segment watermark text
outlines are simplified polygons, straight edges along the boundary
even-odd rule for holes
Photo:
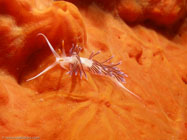
[[[2,136],[2,139],[7,140],[5,139],[12,140],[31,140],[40,139],[40,137],[36,136],[35,137],[33,136],[34,137],[28,136]]]

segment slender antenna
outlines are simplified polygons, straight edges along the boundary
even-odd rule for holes
[[[55,63],[52,64],[45,69],[41,72],[35,76],[31,78],[26,80],[27,81],[33,80],[34,79],[40,76],[51,69],[57,65],[56,61]]]
[[[59,58],[60,57],[56,52],[51,44],[45,35],[41,33],[36,34],[39,36],[39,35],[43,36],[49,46],[50,49],[55,57],[55,58]]]

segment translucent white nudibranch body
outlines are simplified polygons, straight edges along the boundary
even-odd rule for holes
[[[92,67],[93,63],[93,61],[91,59],[80,57],[81,61],[83,65],[83,67],[88,68]]]
[[[56,61],[62,68],[67,69],[69,65],[69,64],[73,64],[77,62],[77,58],[74,56],[70,56],[72,57],[67,56],[66,58],[66,56],[64,57],[56,58]]]
[[[40,76],[51,69],[57,65],[60,65],[63,69],[68,70],[69,70],[69,74],[71,75],[74,73],[76,76],[79,71],[80,77],[82,77],[82,72],[85,76],[85,78],[87,78],[86,74],[84,70],[84,69],[95,74],[98,74],[108,76],[120,87],[128,92],[132,95],[139,99],[141,99],[140,97],[131,91],[122,84],[123,83],[125,83],[125,78],[123,78],[128,76],[120,70],[120,69],[116,67],[117,65],[121,64],[120,62],[116,64],[103,64],[105,63],[112,59],[112,57],[111,57],[103,62],[95,61],[97,60],[91,59],[96,55],[100,53],[101,52],[93,53],[91,54],[89,58],[84,58],[79,56],[79,51],[76,52],[75,49],[79,49],[77,45],[71,48],[70,55],[71,56],[67,56],[65,53],[64,47],[62,50],[62,54],[60,55],[56,52],[50,43],[45,35],[41,33],[37,34],[43,36],[47,43],[51,51],[56,59],[57,60],[41,72],[35,76],[25,81],[29,81],[34,79]]]
[[[68,64],[72,64],[79,63],[79,62],[76,56],[66,56],[68,57],[57,58],[56,61],[62,68],[67,69],[67,67],[70,65]],[[80,57],[81,62],[84,69],[87,69],[91,67],[93,63],[93,61],[87,58]]]

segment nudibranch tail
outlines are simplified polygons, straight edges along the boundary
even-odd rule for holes
[[[133,96],[140,100],[142,100],[140,97],[133,92],[131,91],[127,88],[121,83],[118,81],[113,79],[116,84],[120,87],[125,90]]]

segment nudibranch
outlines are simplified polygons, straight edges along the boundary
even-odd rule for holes
[[[111,78],[116,84],[127,91],[134,96],[140,99],[141,98],[125,87],[122,83],[126,83],[125,77],[129,77],[127,75],[118,68],[116,66],[120,65],[122,63],[120,62],[115,64],[111,63],[112,64],[105,64],[110,61],[113,57],[111,57],[106,60],[102,62],[92,59],[101,52],[99,50],[97,53],[93,53],[93,51],[90,55],[89,58],[80,57],[79,54],[82,48],[78,45],[74,45],[73,43],[71,50],[70,48],[69,53],[70,54],[66,55],[64,47],[64,41],[62,41],[62,52],[63,53],[59,54],[56,52],[46,36],[44,34],[40,33],[37,35],[43,36],[47,43],[51,51],[56,59],[57,60],[41,72],[32,78],[25,80],[28,81],[32,80],[40,76],[48,71],[57,65],[60,65],[63,69],[67,70],[70,75],[76,75],[74,76],[80,75],[81,80],[83,75],[87,80],[87,76],[85,71],[91,72],[91,73],[103,76],[107,76]]]

